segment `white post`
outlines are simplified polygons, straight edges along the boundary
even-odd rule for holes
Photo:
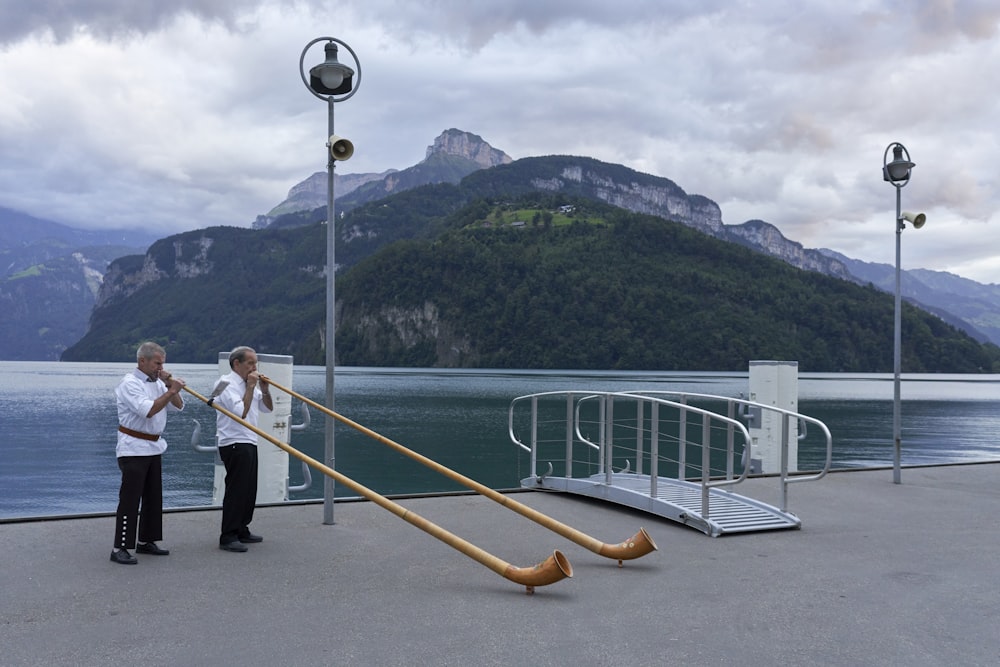
[[[769,361],[749,361],[749,396],[751,401],[798,413],[797,362]],[[782,467],[781,452],[782,420],[788,418],[783,415],[769,410],[762,410],[760,416],[750,422],[751,448],[751,472],[768,474],[781,472]],[[797,452],[798,436],[797,421],[790,424],[788,432],[788,472],[798,471]]]

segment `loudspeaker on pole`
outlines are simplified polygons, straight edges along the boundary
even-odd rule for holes
[[[328,144],[331,156],[334,160],[345,161],[349,159],[354,154],[354,145],[350,140],[336,135],[331,135]]]
[[[902,212],[902,218],[907,221],[910,222],[915,229],[920,229],[926,222],[926,215],[922,213]]]

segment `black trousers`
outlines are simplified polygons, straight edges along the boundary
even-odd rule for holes
[[[250,532],[248,527],[252,520],[256,502],[258,474],[257,446],[249,443],[235,443],[235,444],[219,447],[219,453],[226,470],[221,529],[220,544],[226,544],[237,540]]]
[[[150,542],[162,540],[162,497],[161,454],[152,456],[138,456],[118,457],[117,461],[122,474],[122,478],[116,517],[115,548],[135,549],[137,534],[139,542]]]

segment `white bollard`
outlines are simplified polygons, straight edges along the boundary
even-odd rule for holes
[[[262,437],[257,436],[258,460],[258,481],[257,504],[283,502],[288,500],[289,454]],[[291,397],[284,392],[271,390],[273,412],[260,414],[258,428],[284,443],[288,443],[291,406]],[[258,372],[287,387],[293,387],[293,356],[258,354]],[[216,458],[212,505],[221,506],[225,488],[225,469],[217,455]],[[218,361],[220,376],[231,372],[229,365],[229,352],[220,352]]]
[[[751,401],[791,411],[798,412],[797,362],[777,361],[749,361],[749,397]],[[768,474],[781,472],[781,450],[782,420],[786,416],[770,410],[761,410],[760,418],[751,420],[748,428],[751,438],[751,472]],[[797,420],[789,419],[788,446],[788,472],[798,471],[797,453],[798,439]]]

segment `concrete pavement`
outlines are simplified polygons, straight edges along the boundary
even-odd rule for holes
[[[114,522],[113,516],[0,524],[0,664],[9,666],[146,664],[167,665],[809,665],[1000,665],[1000,487],[1000,463],[903,469],[901,485],[892,484],[891,469],[837,472],[818,482],[791,486],[789,508],[803,519],[802,530],[710,537],[670,521],[596,501],[539,492],[514,493],[514,499],[607,543],[622,541],[644,526],[660,550],[621,567],[478,495],[402,498],[400,504],[515,566],[531,567],[559,548],[574,566],[574,576],[526,595],[521,587],[370,502],[337,503],[334,526],[323,525],[321,504],[259,507],[252,528],[266,538],[243,555],[218,550],[219,510],[172,512],[165,516],[165,557],[138,555],[138,566],[109,563]],[[778,504],[773,479],[750,479],[740,492]]]

